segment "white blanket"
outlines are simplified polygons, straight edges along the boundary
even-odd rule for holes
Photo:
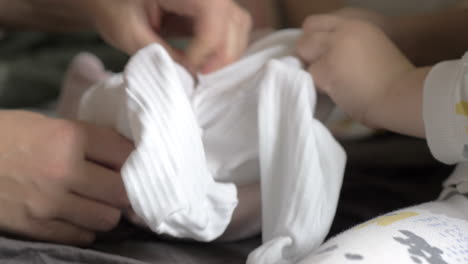
[[[190,74],[172,60],[165,50],[157,44],[151,45],[140,51],[130,60],[123,74],[117,75],[91,88],[82,99],[78,117],[98,124],[111,126],[136,143],[136,148],[123,167],[122,175],[133,209],[154,232],[182,238],[210,241],[220,236],[225,230],[238,203],[236,186],[261,181],[263,245],[249,255],[248,263],[295,263],[322,243],[333,220],[340,191],[346,158],[343,150],[320,121],[315,118],[317,97],[311,77],[302,69],[300,61],[291,56],[299,31],[291,30],[274,34],[254,44],[240,61],[212,74],[199,76],[196,84]]]

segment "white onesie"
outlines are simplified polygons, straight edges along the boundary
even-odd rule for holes
[[[328,232],[336,210],[346,159],[344,151],[320,121],[315,118],[317,95],[310,75],[302,69],[300,61],[291,56],[300,31],[288,30],[271,35],[251,46],[246,55],[239,61],[215,73],[197,76],[197,84],[186,70],[174,62],[163,48],[157,44],[151,45],[138,52],[129,62],[124,72],[92,87],[82,98],[78,118],[95,123],[113,127],[135,143],[136,148],[124,165],[121,173],[133,209],[154,232],[180,238],[189,238],[201,241],[212,241],[224,233],[238,202],[236,186],[261,181],[263,245],[250,254],[248,263],[295,263],[321,244]]]

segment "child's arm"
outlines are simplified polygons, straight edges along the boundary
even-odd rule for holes
[[[348,20],[334,16],[316,16],[308,19],[304,26],[305,33],[298,45],[298,53],[306,61],[318,87],[330,95],[339,106],[353,117],[369,125],[419,137],[426,137],[434,156],[445,163],[453,163],[468,161],[468,101],[468,55],[461,60],[440,63],[431,68],[415,68],[397,49],[381,30],[370,24],[354,20]]]
[[[375,104],[371,109],[375,113],[367,115],[369,119],[373,119],[378,126],[402,133],[425,137],[434,157],[447,164],[454,164],[468,161],[468,54],[460,60],[446,61],[432,67],[418,68],[411,71],[406,75],[395,81],[394,85],[389,86],[386,93],[379,102],[381,102],[382,108]]]
[[[355,20],[348,20],[336,16],[323,15],[309,17],[304,24],[304,35],[298,43],[297,53],[306,63],[318,88],[328,93],[339,106],[354,118],[370,126],[388,129],[396,132],[423,137],[424,131],[421,110],[422,86],[427,69],[416,69],[403,55],[381,30],[370,24]]]

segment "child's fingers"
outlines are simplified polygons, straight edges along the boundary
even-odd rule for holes
[[[330,34],[329,32],[315,32],[317,33],[307,34],[303,35],[298,41],[296,45],[296,52],[300,58],[308,64],[309,64],[317,60],[325,53],[326,53],[329,48],[329,44]]]

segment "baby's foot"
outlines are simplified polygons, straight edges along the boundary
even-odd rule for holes
[[[95,55],[88,53],[79,53],[72,61],[65,75],[64,81],[57,108],[57,115],[63,118],[76,119],[80,100],[83,94],[94,84],[110,76],[110,73],[106,72],[103,64]]]

